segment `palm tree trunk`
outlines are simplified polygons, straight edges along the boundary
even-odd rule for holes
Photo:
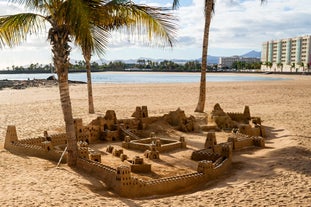
[[[203,38],[202,57],[201,76],[200,85],[199,98],[197,106],[195,110],[195,112],[204,112],[206,95],[206,75],[207,63],[208,45],[209,31],[211,19],[211,17],[213,10],[214,4],[214,0],[205,0],[205,19],[204,34]]]
[[[53,25],[49,32],[49,38],[51,42],[52,48],[54,65],[57,72],[58,77],[59,89],[61,105],[63,113],[66,128],[67,140],[67,153],[68,151],[67,161],[69,166],[75,166],[77,161],[78,152],[77,143],[75,132],[74,123],[72,112],[72,109],[70,97],[68,79],[69,57],[70,51],[70,47],[67,43],[70,41],[69,37],[69,33],[65,25]]]
[[[59,89],[61,105],[63,113],[66,128],[67,140],[67,149],[68,153],[67,160],[69,166],[75,166],[76,164],[78,154],[77,147],[77,142],[75,133],[74,122],[72,113],[72,109],[69,90],[68,77],[68,72],[67,74],[63,73],[58,73],[58,77]]]
[[[90,63],[91,55],[89,52],[83,52],[85,61],[86,61],[87,80],[88,97],[88,101],[89,111],[90,114],[94,114],[95,113],[94,106],[92,90],[91,72],[91,67]]]

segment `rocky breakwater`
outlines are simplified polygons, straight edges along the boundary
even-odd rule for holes
[[[46,79],[37,79],[29,80],[31,79],[25,80],[11,80],[3,79],[5,80],[0,80],[0,90],[4,88],[20,89],[24,89],[30,87],[49,87],[56,86],[58,83],[57,79],[53,76],[51,76]],[[69,80],[68,82],[71,84],[86,84],[85,82],[79,81],[73,81]]]

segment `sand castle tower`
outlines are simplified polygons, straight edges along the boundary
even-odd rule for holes
[[[5,140],[4,147],[6,149],[8,149],[11,144],[17,141],[18,141],[18,139],[15,125],[9,125],[7,128]]]
[[[120,165],[122,166],[117,167],[116,180],[121,182],[122,185],[129,185],[131,182],[131,172],[130,167],[125,165]]]
[[[105,116],[103,117],[107,120],[117,120],[116,114],[114,110],[107,110]]]
[[[228,143],[223,143],[225,144],[222,144],[221,152],[222,156],[230,160],[232,160],[232,145]]]
[[[141,107],[137,106],[135,111],[132,115],[132,117],[135,117],[137,119],[148,118],[148,111],[147,106],[143,106]]]
[[[214,153],[215,148],[214,150],[215,145],[217,145],[216,136],[215,137],[215,132],[208,132],[206,138],[204,146],[205,149],[212,149]]]
[[[245,106],[244,111],[243,113],[245,117],[249,120],[251,119],[249,106]]]
[[[135,119],[140,119],[141,117],[142,111],[141,107],[137,106],[135,111],[132,115],[132,117],[137,118]]]
[[[156,149],[160,149],[161,147],[161,142],[160,138],[157,138],[155,141],[155,143]]]
[[[155,144],[154,143],[150,145],[150,150],[146,150],[144,154],[145,157],[149,159],[159,159],[159,151],[157,149]]]
[[[74,124],[77,137],[79,134],[80,133],[82,133],[83,127],[83,122],[81,118],[78,118],[74,119]]]
[[[142,106],[142,118],[148,118],[149,117],[148,112],[147,106]]]
[[[187,146],[186,142],[185,137],[181,136],[179,140],[181,144],[181,148],[186,148],[186,144]]]
[[[78,144],[78,153],[79,157],[84,159],[88,159],[89,157],[88,145],[87,142],[79,141]]]
[[[129,136],[125,136],[124,141],[122,143],[122,147],[125,148],[129,148],[130,142],[131,142],[131,138]]]
[[[198,173],[209,174],[213,168],[213,164],[212,161],[203,160],[204,161],[200,161],[198,164],[197,171]]]

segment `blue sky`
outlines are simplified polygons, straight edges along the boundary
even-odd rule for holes
[[[269,0],[261,6],[260,0],[216,0],[215,9],[215,13],[212,18],[210,30],[208,55],[225,56],[240,55],[252,50],[260,51],[262,42],[270,40],[311,34],[311,0]],[[178,30],[174,47],[148,47],[146,42],[131,38],[126,35],[115,32],[109,40],[110,43],[106,53],[102,58],[109,60],[145,58],[184,59],[195,59],[201,57],[201,50],[204,20],[203,13],[203,6],[204,0],[181,0],[179,9],[174,12],[178,19],[177,26]],[[27,42],[15,48],[4,48],[0,49],[0,68],[4,69],[13,65],[27,65],[31,63],[38,63],[46,64],[52,62],[51,48],[48,41],[46,41],[47,31],[37,36],[30,36]],[[7,3],[6,1],[0,0],[0,15],[11,14],[19,12],[23,12],[23,9]],[[138,0],[134,2],[157,6],[170,6],[173,1],[165,0]],[[81,52],[79,48],[73,47],[71,55],[71,59],[78,60],[82,60]],[[93,60],[100,58],[94,55]]]

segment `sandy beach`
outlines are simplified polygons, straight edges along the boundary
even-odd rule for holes
[[[268,76],[288,78],[290,80],[272,81],[240,82],[207,82],[206,114],[210,112],[215,104],[219,103],[225,112],[242,112],[244,106],[248,104],[252,116],[260,116],[267,129],[269,136],[266,141],[266,147],[261,149],[248,149],[240,151],[234,153],[232,170],[217,180],[204,184],[198,189],[194,189],[185,193],[134,199],[121,198],[109,189],[99,180],[71,168],[64,164],[56,168],[57,163],[39,158],[13,154],[3,148],[5,134],[7,125],[15,125],[20,139],[42,136],[44,129],[51,133],[64,132],[64,123],[59,98],[58,86],[49,87],[27,88],[22,90],[6,89],[0,90],[0,201],[0,206],[147,206],[188,206],[192,207],[203,206],[311,206],[311,76],[290,76],[270,75]],[[115,110],[118,118],[130,117],[134,111],[136,106],[148,105],[149,115],[162,115],[179,107],[189,115],[193,115],[197,103],[199,88],[199,83],[172,84],[94,84],[93,89],[94,100],[96,115],[88,115],[86,85],[71,85],[70,89],[74,118],[82,118],[84,123],[88,123],[99,115],[105,114],[106,110]]]

